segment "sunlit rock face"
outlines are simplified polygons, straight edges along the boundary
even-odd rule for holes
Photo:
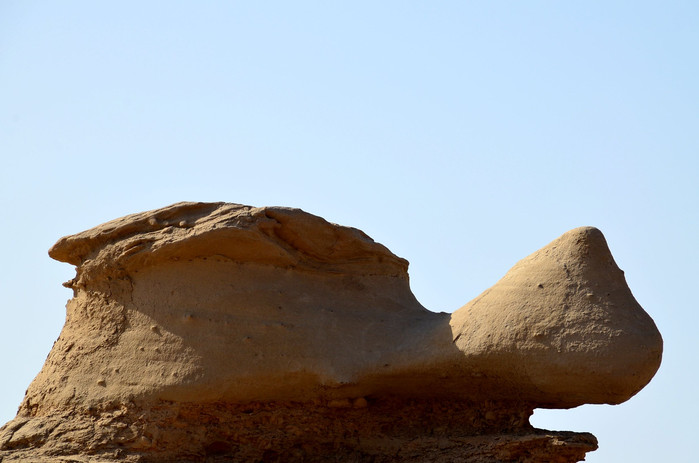
[[[30,386],[16,418],[0,430],[1,461],[65,461],[218,461],[449,461],[578,461],[598,445],[592,435],[534,430],[527,421],[535,407],[568,408],[587,403],[619,403],[629,399],[649,382],[660,365],[663,342],[652,320],[635,301],[599,230],[588,227],[572,230],[515,265],[498,283],[452,314],[431,312],[420,305],[409,289],[408,263],[357,229],[336,225],[297,209],[274,207],[259,208],[225,203],[179,203],[168,207],[124,217],[58,241],[50,250],[51,257],[76,266],[76,278],[64,284],[74,290],[63,329],[41,371]]]

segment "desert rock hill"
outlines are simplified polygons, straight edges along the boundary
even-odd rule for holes
[[[663,341],[652,320],[635,301],[599,230],[589,227],[574,229],[516,264],[498,283],[452,314],[431,312],[420,305],[409,289],[408,263],[357,229],[336,225],[297,209],[217,203],[180,203],[161,209],[127,216],[60,240],[48,251],[51,257],[76,266],[76,278],[64,284],[74,290],[63,329],[37,378],[31,383],[16,418],[0,429],[0,461],[446,461],[483,462],[528,461],[577,462],[598,445],[592,435],[535,430],[527,421],[535,407],[568,408],[587,403],[617,404],[629,399],[648,383],[660,365]]]

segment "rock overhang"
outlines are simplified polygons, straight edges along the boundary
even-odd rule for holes
[[[314,378],[301,396],[357,389],[372,393],[361,386],[362,379],[382,391],[396,390],[409,395],[429,394],[480,398],[484,394],[509,397],[538,406],[567,408],[585,403],[622,403],[647,384],[659,366],[663,341],[651,319],[635,301],[598,228],[583,227],[569,231],[545,247],[518,262],[499,282],[450,316],[429,312],[417,302],[408,285],[407,262],[357,229],[333,224],[299,209],[219,203],[180,203],[161,209],[127,216],[60,240],[50,251],[51,257],[78,265],[74,286],[104,297],[106,291],[125,306],[126,316],[166,322],[181,345],[197,351],[198,362],[206,364],[199,352],[215,352],[196,330],[214,336],[228,350],[241,340],[261,346],[231,363],[215,363],[231,374],[214,374],[215,382],[255,382],[243,376],[256,373],[279,387],[287,375]],[[202,378],[214,367],[191,366]],[[118,280],[128,280],[129,285],[117,292]],[[233,394],[225,399],[247,399]],[[287,326],[282,331],[268,326]],[[256,341],[246,333],[256,332]]]

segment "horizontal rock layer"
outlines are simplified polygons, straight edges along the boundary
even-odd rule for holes
[[[573,462],[584,458],[585,453],[597,449],[597,440],[588,433],[554,432],[533,429],[527,422],[531,411],[515,404],[428,400],[370,399],[358,398],[354,400],[318,401],[307,403],[274,402],[237,404],[216,402],[207,404],[195,403],[157,402],[146,408],[134,408],[124,405],[111,409],[66,412],[48,417],[18,419],[0,433],[0,446],[6,449],[4,462],[16,461],[125,462],[227,462],[231,461],[270,462],[315,462],[338,461],[369,462],[447,462],[460,461],[471,463],[560,461]]]

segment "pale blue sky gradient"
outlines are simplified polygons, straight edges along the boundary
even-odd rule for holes
[[[412,287],[419,300],[432,311],[454,311],[498,280],[514,263],[575,226],[599,226],[638,300],[656,321],[665,339],[664,365],[649,386],[626,404],[536,413],[532,422],[539,427],[593,432],[600,440],[600,449],[588,455],[587,462],[690,462],[695,454],[699,341],[696,297],[699,225],[699,3],[695,2],[271,2],[46,2],[0,1],[0,184],[2,273],[0,423],[12,418],[29,382],[37,374],[61,328],[70,291],[60,285],[74,275],[70,265],[52,261],[45,252],[61,236],[78,232],[117,217],[183,200],[294,206],[341,224],[359,228],[409,261]]]

